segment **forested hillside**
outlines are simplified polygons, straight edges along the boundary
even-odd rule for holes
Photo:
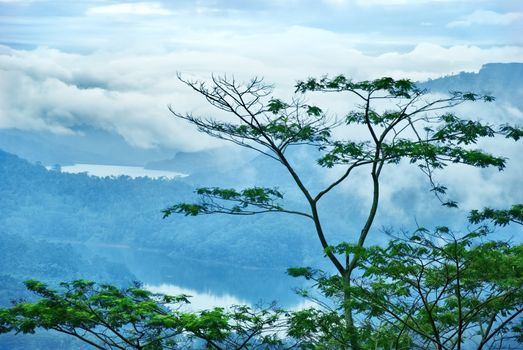
[[[523,107],[523,88],[521,84],[520,78],[523,74],[523,63],[510,63],[506,64],[494,63],[484,65],[478,73],[470,72],[462,72],[458,74],[447,76],[421,83],[420,86],[428,88],[433,91],[446,92],[456,90],[467,90],[491,94],[499,101],[512,104],[521,110]]]
[[[276,266],[285,267],[290,264],[304,261],[310,248],[307,236],[300,224],[285,217],[228,218],[224,217],[212,217],[196,221],[189,218],[178,218],[174,221],[162,220],[161,210],[176,200],[190,200],[193,195],[193,187],[179,180],[156,180],[148,178],[133,179],[129,177],[105,178],[92,177],[85,174],[70,174],[46,170],[43,166],[32,164],[8,153],[0,152],[0,193],[2,197],[0,223],[5,235],[15,235],[29,241],[42,240],[59,243],[100,243],[144,249],[157,249],[164,254],[224,262],[240,262],[248,266]],[[278,249],[278,255],[266,256],[263,247],[271,242],[271,235],[277,237],[281,245],[289,248]],[[281,233],[282,223],[287,230]],[[263,224],[252,225],[253,221]],[[217,228],[228,227],[226,231]]]

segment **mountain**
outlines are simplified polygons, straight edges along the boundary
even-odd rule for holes
[[[46,165],[58,164],[63,165],[79,163],[117,165],[130,165],[141,166],[148,161],[167,158],[174,154],[173,150],[166,148],[144,149],[129,145],[121,136],[105,131],[84,126],[76,129],[76,134],[56,134],[49,132],[33,131],[14,129],[0,129],[0,149],[17,155],[32,162],[39,162]]]
[[[41,278],[51,282],[66,279],[84,278],[115,282],[120,284],[134,280],[135,276],[121,264],[111,263],[96,255],[85,257],[79,247],[71,244],[78,237],[74,237],[75,228],[73,224],[79,217],[73,218],[69,223],[67,217],[72,215],[65,193],[70,192],[70,188],[57,179],[51,180],[53,174],[41,166],[32,164],[16,156],[0,150],[0,221],[0,280],[11,279],[17,283],[0,283],[0,305],[6,305],[12,296],[12,290],[23,289],[21,281],[31,278]]]
[[[23,295],[22,279],[35,278],[52,283],[62,280],[81,278],[119,284],[135,279],[151,285],[171,284],[203,293],[229,294],[250,302],[279,300],[283,303],[293,303],[296,298],[291,288],[302,283],[284,275],[286,267],[308,265],[321,266],[322,259],[315,236],[307,222],[300,218],[280,214],[243,217],[212,215],[195,218],[178,215],[162,220],[162,209],[177,202],[191,202],[195,200],[193,193],[194,186],[178,180],[121,177],[103,178],[47,170],[43,166],[32,163],[0,150],[0,251],[9,253],[0,258],[0,304],[18,295]]]
[[[198,218],[176,216],[163,221],[161,209],[178,202],[194,202],[193,185],[180,180],[120,177],[99,178],[81,174],[72,174],[46,170],[43,166],[30,163],[14,155],[0,151],[0,214],[0,225],[6,234],[16,235],[26,239],[36,239],[50,241],[72,241],[76,243],[129,247],[157,251],[161,254],[233,264],[239,262],[246,266],[287,266],[301,262],[307,257],[314,242],[314,237],[303,234],[307,227],[304,222],[294,223],[295,219],[281,214],[277,219],[270,215],[240,219],[227,216],[213,216]],[[271,238],[281,237],[280,244],[297,247],[292,252],[280,251],[279,255],[267,256],[259,248],[271,242]]]
[[[519,109],[523,111],[523,63],[490,63],[483,65],[478,73],[468,72],[462,72],[456,75],[447,76],[419,83],[420,87],[426,88],[436,92],[461,91],[470,91],[485,94],[493,95],[497,101],[511,104]]]
[[[187,174],[200,174],[209,172],[222,171],[234,168],[242,167],[253,156],[247,154],[244,150],[233,147],[222,147],[205,151],[193,152],[177,152],[173,157],[156,161],[151,161],[146,163],[145,168],[153,170],[163,170],[174,171]]]

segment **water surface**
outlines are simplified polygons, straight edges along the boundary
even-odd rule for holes
[[[174,295],[181,294],[192,295],[191,301],[195,309],[199,309],[217,306],[228,306],[236,304],[265,305],[276,302],[283,307],[294,307],[299,304],[303,303],[303,299],[297,295],[294,290],[303,286],[303,280],[287,276],[285,268],[263,268],[245,267],[200,259],[191,259],[173,256],[169,256],[166,252],[150,250],[137,249],[129,246],[107,245],[85,245],[84,254],[102,257],[107,260],[125,265],[136,278],[148,289],[155,292]]]
[[[186,174],[170,171],[146,169],[142,167],[132,166],[110,165],[88,164],[76,164],[68,166],[62,166],[60,171],[67,173],[87,173],[88,175],[100,177],[113,176],[120,176],[124,175],[133,178],[141,177],[174,179],[175,178],[188,176]],[[48,167],[49,169],[53,167]]]

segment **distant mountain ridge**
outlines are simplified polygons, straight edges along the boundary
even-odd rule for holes
[[[523,111],[523,63],[489,63],[482,66],[478,73],[470,72],[464,72],[418,83],[419,86],[437,92],[446,92],[455,90],[460,91],[470,91],[480,93],[493,95],[498,101],[507,102]]]
[[[141,166],[147,162],[156,159],[165,159],[175,152],[170,148],[143,149],[129,145],[120,135],[106,131],[89,127],[83,127],[77,129],[77,134],[56,134],[45,131],[33,131],[10,128],[4,129],[0,128],[0,149],[17,155],[32,162],[40,162],[46,165],[69,165],[80,163],[114,165]]]
[[[252,156],[246,156],[242,150],[234,149],[230,147],[223,147],[205,151],[193,152],[177,152],[174,157],[157,161],[152,161],[145,164],[145,169],[158,170],[165,170],[191,174],[228,169],[237,167],[246,164]]]
[[[294,223],[292,217],[278,216],[277,220],[269,216],[246,218],[240,222],[234,217],[222,216],[203,217],[199,220],[178,216],[162,221],[162,209],[177,202],[192,202],[196,200],[193,192],[194,186],[185,182],[185,178],[173,180],[123,177],[94,177],[84,174],[73,174],[47,170],[43,166],[31,163],[15,155],[0,150],[0,234],[16,235],[30,240],[72,241],[85,243],[118,245],[164,251],[165,255],[173,254],[179,257],[206,259],[211,261],[232,262],[242,261],[245,266],[256,266],[285,267],[302,261],[309,256],[315,241],[303,235],[307,227],[304,222]],[[285,237],[281,244],[295,244],[300,248],[291,254],[282,251],[280,256],[265,256],[256,248],[270,241],[267,237],[281,235]],[[263,222],[262,228],[253,229],[253,222]],[[279,227],[286,227],[283,233]]]

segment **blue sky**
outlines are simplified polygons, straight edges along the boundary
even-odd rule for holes
[[[297,79],[326,74],[343,73],[356,79],[367,79],[385,75],[415,79],[433,78],[462,71],[478,71],[482,64],[490,62],[523,62],[523,10],[523,1],[441,0],[280,0],[251,1],[239,0],[160,1],[146,2],[92,0],[66,1],[26,0],[0,0],[0,128],[15,128],[74,134],[78,125],[88,125],[120,134],[130,143],[138,147],[153,147],[160,145],[189,150],[212,147],[212,141],[199,139],[190,131],[185,130],[168,115],[166,106],[172,104],[179,109],[205,113],[210,112],[193,93],[181,87],[175,76],[177,72],[200,78],[224,73],[247,79],[253,76],[263,76],[283,93],[289,92]]]

